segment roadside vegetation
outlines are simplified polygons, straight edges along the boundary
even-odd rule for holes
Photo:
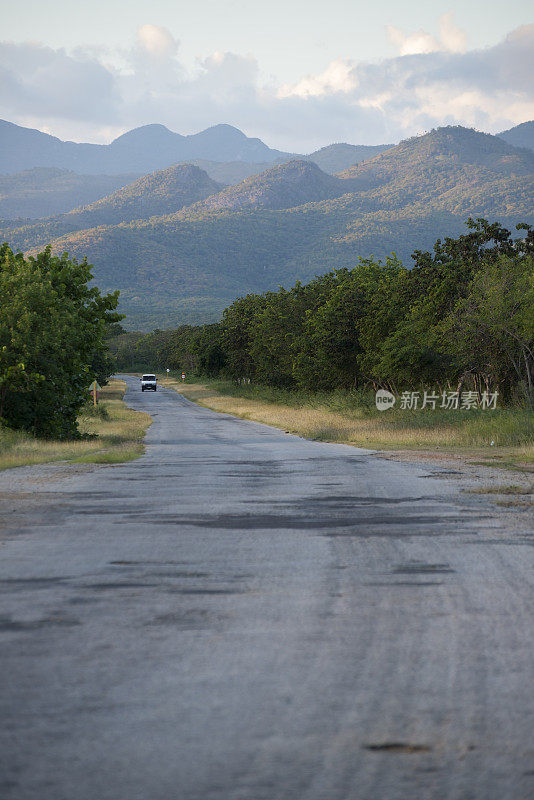
[[[396,409],[381,412],[376,409],[372,392],[328,394],[294,393],[258,386],[239,386],[227,381],[208,381],[186,384],[172,377],[162,379],[162,384],[175,389],[194,402],[219,412],[261,422],[312,440],[351,444],[365,448],[396,451],[403,450],[462,454],[466,458],[512,468],[534,468],[534,415],[525,408],[509,408],[473,411],[422,410],[408,411]]]
[[[4,427],[0,427],[0,469],[59,461],[74,463],[117,463],[135,459],[144,452],[143,437],[151,422],[149,415],[128,408],[122,400],[126,386],[124,382],[112,379],[101,391],[99,404],[94,408],[92,400],[88,400],[79,413],[78,422],[81,437],[74,439],[45,439],[36,437],[24,431],[17,431]]]
[[[115,366],[107,351],[106,336],[123,317],[116,312],[118,291],[104,295],[92,284],[91,266],[85,261],[79,263],[64,254],[60,257],[52,256],[49,247],[35,257],[24,257],[21,253],[15,254],[5,243],[0,249],[0,469],[53,461],[112,463],[133,459],[143,452],[142,438],[151,420],[148,415],[128,409],[122,399],[126,386],[120,381],[107,382]],[[93,406],[89,389],[94,380],[102,387],[100,404]]]
[[[26,258],[20,253],[15,254],[5,243],[0,248],[0,421],[11,429],[22,430],[44,438],[67,439],[79,437],[77,418],[87,398],[87,391],[93,379],[104,385],[113,370],[113,363],[108,355],[104,339],[107,325],[117,323],[123,316],[115,312],[118,302],[118,292],[102,295],[97,287],[90,285],[93,277],[90,266],[85,260],[79,263],[64,253],[60,258],[52,255],[49,247],[36,256]]]
[[[363,258],[353,269],[336,269],[303,286],[298,282],[292,289],[240,297],[224,311],[221,322],[138,335],[126,333],[110,339],[110,348],[120,369],[146,368],[183,370],[188,376],[230,379],[238,384],[251,383],[294,392],[353,392],[367,387],[382,388],[400,395],[404,391],[474,391],[481,401],[483,393],[499,392],[499,403],[513,403],[534,409],[534,230],[525,224],[517,227],[526,234],[515,237],[499,224],[482,219],[468,221],[468,232],[457,239],[438,240],[432,252],[415,251],[413,269],[407,269],[394,254],[384,262]]]
[[[467,232],[456,239],[437,240],[432,252],[415,251],[413,269],[407,269],[394,254],[383,263],[370,257],[351,269],[334,270],[306,285],[239,298],[225,310],[220,323],[191,326],[148,334],[120,333],[109,341],[119,368],[185,372],[188,381],[203,385],[183,390],[211,407],[261,420],[315,439],[348,441],[372,447],[415,448],[524,448],[523,457],[531,457],[534,435],[534,230],[520,224],[516,238],[498,223],[469,219]],[[384,389],[396,396],[396,407],[380,413],[375,407],[375,390]],[[421,408],[425,392],[438,398],[434,407]],[[403,396],[418,396],[418,407],[402,401]],[[462,409],[464,398],[472,402]]]

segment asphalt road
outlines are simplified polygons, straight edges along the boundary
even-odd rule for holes
[[[511,534],[482,498],[460,494],[441,472],[384,460],[355,448],[312,442],[196,407],[170,390],[141,394],[138,381],[128,378],[128,403],[153,415],[146,456],[134,462],[73,473],[63,467],[14,471],[24,505],[2,519],[5,543],[0,550],[1,800],[530,800],[534,795],[532,567],[532,537]]]

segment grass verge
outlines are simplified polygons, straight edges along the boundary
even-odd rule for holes
[[[461,454],[467,457],[482,459],[481,463],[511,468],[534,469],[534,415],[526,410],[512,408],[466,411],[440,409],[408,411],[396,409],[380,412],[375,407],[373,393],[363,392],[352,395],[339,393],[310,395],[254,386],[238,387],[229,382],[211,381],[195,384],[183,383],[172,378],[164,378],[162,384],[173,388],[199,404],[217,411],[265,423],[313,440],[345,443],[372,449],[425,451],[438,450],[444,453]]]
[[[79,426],[81,433],[93,435],[94,438],[61,441],[38,439],[24,432],[0,428],[0,469],[58,461],[67,461],[77,463],[119,463],[137,458],[144,452],[143,437],[152,420],[148,414],[135,411],[127,407],[123,400],[126,384],[122,381],[113,379],[101,391],[100,402],[96,408],[89,404],[83,410],[79,417]]]
[[[528,495],[534,493],[534,486],[530,487],[526,486],[511,484],[506,485],[497,485],[478,487],[472,489],[466,490],[468,493],[481,494],[512,495]]]

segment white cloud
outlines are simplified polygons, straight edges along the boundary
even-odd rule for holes
[[[355,88],[355,80],[353,74],[352,65],[350,61],[341,59],[332,62],[322,74],[315,76],[307,76],[301,79],[296,85],[292,86],[288,84],[281,86],[277,93],[278,97],[284,98],[294,95],[305,98],[306,97],[319,96],[335,92],[342,92],[346,93]]]
[[[15,43],[0,43],[0,84],[2,88],[1,113],[10,119],[18,118],[20,114],[31,115],[43,121],[57,119],[82,119],[88,122],[114,119],[117,115],[117,110],[120,100],[114,75],[100,62],[81,53],[69,55],[63,49],[55,50],[37,43],[13,44]]]
[[[400,56],[426,54],[439,51],[462,52],[466,49],[466,34],[454,24],[453,12],[449,12],[439,17],[439,24],[440,34],[439,39],[422,30],[407,35],[400,29],[393,26],[386,26],[387,33],[391,41],[397,48]]]
[[[428,53],[436,51],[440,49],[440,44],[436,38],[422,30],[420,30],[414,33],[407,35],[399,28],[392,26],[387,26],[386,29],[392,42],[398,49],[400,56]]]
[[[102,141],[138,125],[158,121],[181,133],[189,133],[220,122],[235,124],[251,136],[259,136],[272,146],[303,153],[334,140],[361,143],[391,142],[441,124],[465,124],[495,132],[534,117],[534,26],[524,26],[512,32],[500,44],[481,50],[466,50],[465,36],[449,14],[441,18],[439,40],[422,31],[407,34],[392,27],[389,32],[400,54],[376,63],[338,58],[316,75],[307,75],[293,85],[262,84],[258,65],[254,56],[218,51],[199,61],[194,70],[186,70],[179,58],[179,43],[169,31],[154,25],[142,25],[130,50],[112,54],[94,48],[70,53],[34,43],[0,43],[1,117],[29,126],[47,129],[64,138]]]
[[[463,52],[466,50],[467,40],[466,34],[454,24],[453,13],[452,11],[441,17],[439,21],[440,29],[440,40],[445,49],[451,52]]]
[[[150,24],[145,24],[137,30],[137,42],[140,49],[145,53],[154,58],[163,59],[176,55],[179,43],[174,38],[170,32],[165,28]]]

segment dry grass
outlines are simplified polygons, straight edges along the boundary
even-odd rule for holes
[[[146,431],[152,420],[147,414],[129,409],[122,400],[127,384],[117,380],[111,380],[101,393],[99,406],[95,409],[88,405],[79,416],[79,427],[81,432],[95,436],[95,438],[62,441],[37,439],[23,432],[4,429],[0,430],[0,469],[59,461],[68,461],[80,463],[116,463],[135,459],[144,452],[142,440]]]
[[[533,501],[525,500],[513,499],[509,500],[495,501],[495,505],[506,508],[519,509],[531,509],[534,505]]]
[[[241,418],[255,420],[313,440],[344,443],[371,449],[461,452],[470,457],[488,459],[484,463],[499,466],[527,468],[534,460],[534,426],[523,412],[504,412],[498,417],[492,417],[489,412],[481,412],[487,416],[460,416],[457,411],[441,415],[437,412],[375,412],[367,407],[348,407],[336,412],[319,401],[296,401],[294,405],[223,393],[209,384],[184,384],[171,378],[162,380],[162,384],[175,389],[196,403],[222,413],[228,413]]]
[[[528,495],[534,493],[534,487],[523,486],[514,484],[509,484],[507,485],[495,485],[483,487],[478,487],[468,490],[469,493],[480,494],[514,495]]]

